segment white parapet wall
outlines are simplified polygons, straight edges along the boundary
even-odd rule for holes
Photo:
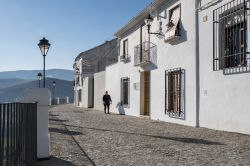
[[[81,107],[88,108],[92,108],[94,104],[94,93],[93,95],[94,91],[94,77],[92,76],[88,77],[83,78],[82,92],[81,96],[82,94],[82,99],[81,103],[82,103]]]
[[[98,110],[103,110],[103,105],[102,98],[106,90],[105,87],[106,83],[105,85],[105,71],[97,73],[94,76],[94,108]]]
[[[37,102],[37,158],[40,159],[46,159],[50,157],[49,148],[49,142],[48,121],[48,111],[51,99],[51,94],[48,88],[35,88],[33,89],[27,89],[24,94],[24,102]]]
[[[83,107],[87,108],[88,106],[88,96],[89,90],[88,86],[89,82],[89,78],[87,77],[83,79],[82,94],[82,99],[81,104],[82,102],[82,107]]]

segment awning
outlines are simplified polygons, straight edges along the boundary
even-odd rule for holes
[[[165,41],[167,41],[173,38],[174,37],[176,37],[176,33],[180,19],[180,6],[176,7],[176,8],[172,10],[172,15],[169,23],[168,26],[167,32],[165,34]]]

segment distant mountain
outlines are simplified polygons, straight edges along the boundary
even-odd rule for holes
[[[21,79],[17,78],[12,78],[14,79],[0,79],[0,89],[10,87],[21,84],[28,82],[28,80]]]
[[[44,71],[40,70],[19,70],[15,71],[8,71],[0,72],[0,79],[11,79],[16,78],[26,80],[35,80],[37,79],[37,75],[40,71],[41,73]],[[48,69],[50,70],[46,70],[46,77],[52,78],[56,78],[58,79],[72,81],[73,79],[73,70],[57,69]]]
[[[22,98],[24,92],[27,88],[31,88],[38,87],[38,81],[30,81],[32,82],[28,82],[14,86],[0,89],[0,102],[9,102],[20,101]],[[72,102],[74,97],[73,86],[73,82],[71,81],[57,79],[51,78],[47,78],[46,81],[46,86],[51,92],[52,94],[52,88],[53,90],[52,83],[54,81],[56,81],[55,95],[55,99],[57,97],[65,99],[67,97],[69,97],[71,102]],[[42,86],[42,81],[41,84]]]

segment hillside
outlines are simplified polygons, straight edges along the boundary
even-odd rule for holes
[[[0,89],[10,87],[21,84],[28,82],[30,81],[22,79],[17,78],[13,78],[11,79],[0,79]]]
[[[30,81],[32,82],[28,82],[14,86],[0,89],[0,102],[7,102],[20,101],[21,97],[22,99],[23,92],[26,90],[24,89],[38,87],[38,81]],[[69,97],[72,102],[73,100],[74,95],[73,90],[73,85],[72,81],[61,80],[59,79],[47,78],[46,81],[46,87],[50,89],[51,93],[52,91],[52,83],[54,80],[56,81],[55,96],[56,97],[64,98]],[[42,81],[41,84],[42,86]]]
[[[0,79],[11,79],[16,78],[26,80],[35,80],[37,77],[37,75],[40,71],[42,74],[42,70],[18,70],[16,71],[8,71],[0,72]],[[58,69],[48,69],[50,70],[46,70],[46,77],[55,78],[59,79],[64,80],[72,81],[73,79],[73,72],[72,70]]]

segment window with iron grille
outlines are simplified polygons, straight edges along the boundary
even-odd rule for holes
[[[130,60],[130,56],[128,54],[128,39],[127,39],[123,41],[123,46],[122,55],[120,56],[120,60],[124,62],[129,62]]]
[[[213,66],[214,70],[222,70],[226,73],[230,73],[243,72],[249,70],[247,48],[247,34],[246,36],[247,28],[247,12],[248,0],[234,0],[214,10],[213,15],[213,21],[214,49]]]
[[[127,39],[123,41],[123,56],[125,59],[128,55],[128,39]]]
[[[183,119],[185,118],[184,109],[184,70],[179,68],[175,69],[173,69],[165,71],[165,112],[167,115],[168,113],[170,117]]]
[[[130,79],[128,78],[121,78],[121,103],[124,105],[129,105],[129,91],[130,87],[129,89],[130,83]]]

